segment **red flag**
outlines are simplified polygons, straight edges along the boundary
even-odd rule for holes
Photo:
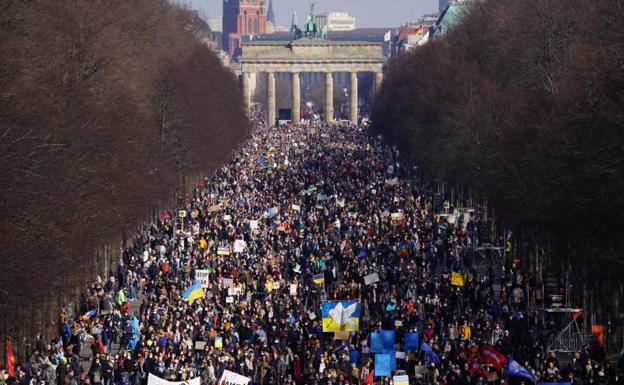
[[[15,377],[15,357],[13,353],[11,344],[8,338],[7,337],[5,346],[6,352],[6,363],[7,371],[10,377]]]
[[[473,377],[476,375],[479,375],[486,380],[487,380],[487,372],[480,364],[477,359],[473,359],[470,364],[469,367],[469,375]]]
[[[573,319],[574,320],[575,320],[580,317],[584,315],[584,311],[582,310],[576,312],[573,312],[571,315]]]
[[[364,382],[363,383],[363,384],[368,385],[373,385],[374,377],[374,370],[372,369],[370,369],[369,373]]]
[[[504,367],[507,362],[507,358],[503,354],[499,352],[489,345],[483,345],[481,349],[481,362],[491,365],[499,371]]]

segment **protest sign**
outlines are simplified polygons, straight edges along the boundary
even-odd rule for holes
[[[374,377],[390,376],[391,372],[396,365],[396,360],[393,354],[375,354],[374,363]]]
[[[238,239],[234,241],[234,252],[237,253],[241,253],[245,250],[246,246],[247,246],[246,241]]]
[[[409,352],[416,352],[418,349],[419,333],[412,332],[410,333],[406,333],[404,336],[404,351]]]
[[[220,210],[220,206],[219,204],[215,204],[217,205],[210,206],[208,210],[208,212],[215,212]]]
[[[292,204],[292,206],[291,207],[293,211],[299,211],[297,212],[301,211],[301,207],[300,206],[296,204]]]
[[[406,358],[406,354],[405,352],[397,351],[396,352],[395,357],[398,359],[404,359]]]
[[[380,332],[374,332],[370,334],[371,341],[370,348],[371,352],[378,353],[387,353],[394,352],[395,334],[394,330],[383,330]]]
[[[206,342],[204,341],[196,341],[195,344],[195,350],[204,350],[206,345]]]
[[[222,282],[225,287],[230,287],[233,283],[233,279],[229,278],[223,278]]]
[[[198,269],[196,270],[195,271],[195,277],[197,281],[199,281],[200,284],[202,288],[207,288],[209,285],[209,270],[202,269]]]
[[[149,373],[148,378],[148,382],[147,380],[148,385],[200,385],[200,377],[197,377],[191,380],[185,381],[168,381],[157,376],[151,373]]]
[[[405,217],[404,213],[400,212],[395,212],[397,213],[391,213],[390,216],[391,220],[396,221],[401,221],[405,219]]]
[[[236,296],[240,295],[241,291],[241,288],[237,287],[229,287],[228,290],[228,296]]]
[[[250,220],[249,222],[249,226],[251,230],[257,229],[258,227],[258,220]]]
[[[359,330],[359,322],[360,304],[356,301],[323,301],[321,305],[322,315],[323,332],[350,331],[355,331]]]
[[[373,274],[369,274],[364,277],[364,281],[365,285],[369,285],[374,283],[379,282],[379,277],[378,273],[371,273]]]
[[[224,221],[231,221],[231,215],[229,214],[225,214],[223,217]]]
[[[289,294],[292,296],[296,296],[297,295],[298,285],[296,284],[290,284]]]
[[[226,297],[226,303],[234,303],[234,297],[230,296]]]
[[[221,385],[247,385],[252,380],[249,378],[234,372],[232,372],[226,369],[223,373],[218,384]]]
[[[334,340],[349,340],[350,335],[350,331],[346,330],[342,331],[338,331],[334,332]]]
[[[222,247],[218,247],[217,254],[218,255],[229,256],[230,254],[230,252],[229,247],[225,246],[220,246]]]
[[[393,377],[393,385],[409,385],[409,379],[408,375],[399,375]]]

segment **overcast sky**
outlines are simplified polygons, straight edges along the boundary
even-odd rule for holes
[[[315,12],[320,13],[331,11],[345,11],[356,17],[356,27],[397,27],[409,21],[418,19],[421,15],[436,12],[438,5],[438,0],[316,0]],[[289,27],[292,16],[293,8],[297,13],[298,23],[302,24],[309,9],[310,0],[273,0],[273,5],[276,16],[276,21],[278,25]],[[207,17],[222,17],[222,0],[181,0],[189,3],[190,7],[200,10]]]

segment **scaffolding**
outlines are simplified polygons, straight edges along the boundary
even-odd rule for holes
[[[583,313],[583,309],[577,308],[547,308],[543,310],[556,325],[555,333],[550,336],[548,347],[548,352],[563,353],[573,353],[582,350],[587,344],[589,340],[589,334],[579,325],[578,320]]]

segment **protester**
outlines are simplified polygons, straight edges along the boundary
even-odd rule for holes
[[[54,384],[134,385],[145,384],[149,373],[169,381],[186,381],[200,376],[202,384],[215,384],[226,370],[249,377],[255,385],[389,383],[389,377],[374,377],[374,355],[369,353],[371,331],[394,330],[399,352],[407,332],[418,332],[423,344],[396,361],[396,371],[405,371],[412,383],[447,384],[530,382],[528,378],[510,376],[495,359],[511,357],[536,380],[606,383],[608,375],[600,364],[590,360],[588,351],[580,352],[570,367],[562,367],[556,359],[547,358],[538,334],[544,326],[529,312],[518,260],[506,271],[477,274],[470,249],[478,241],[476,217],[468,216],[449,222],[431,206],[431,192],[417,183],[418,169],[365,129],[338,126],[273,128],[256,119],[256,129],[231,161],[201,183],[193,197],[178,211],[166,212],[134,239],[110,279],[91,286],[82,304],[85,316],[63,321],[61,337],[46,347],[40,341],[26,365],[19,365],[19,375],[3,382]],[[323,300],[358,300],[361,308],[359,329],[344,340],[335,339],[334,333],[323,333],[320,308]],[[79,361],[87,346],[91,355],[89,371],[83,371]],[[205,287],[195,289],[199,272],[207,271]],[[379,281],[366,286],[363,277],[377,272]]]

